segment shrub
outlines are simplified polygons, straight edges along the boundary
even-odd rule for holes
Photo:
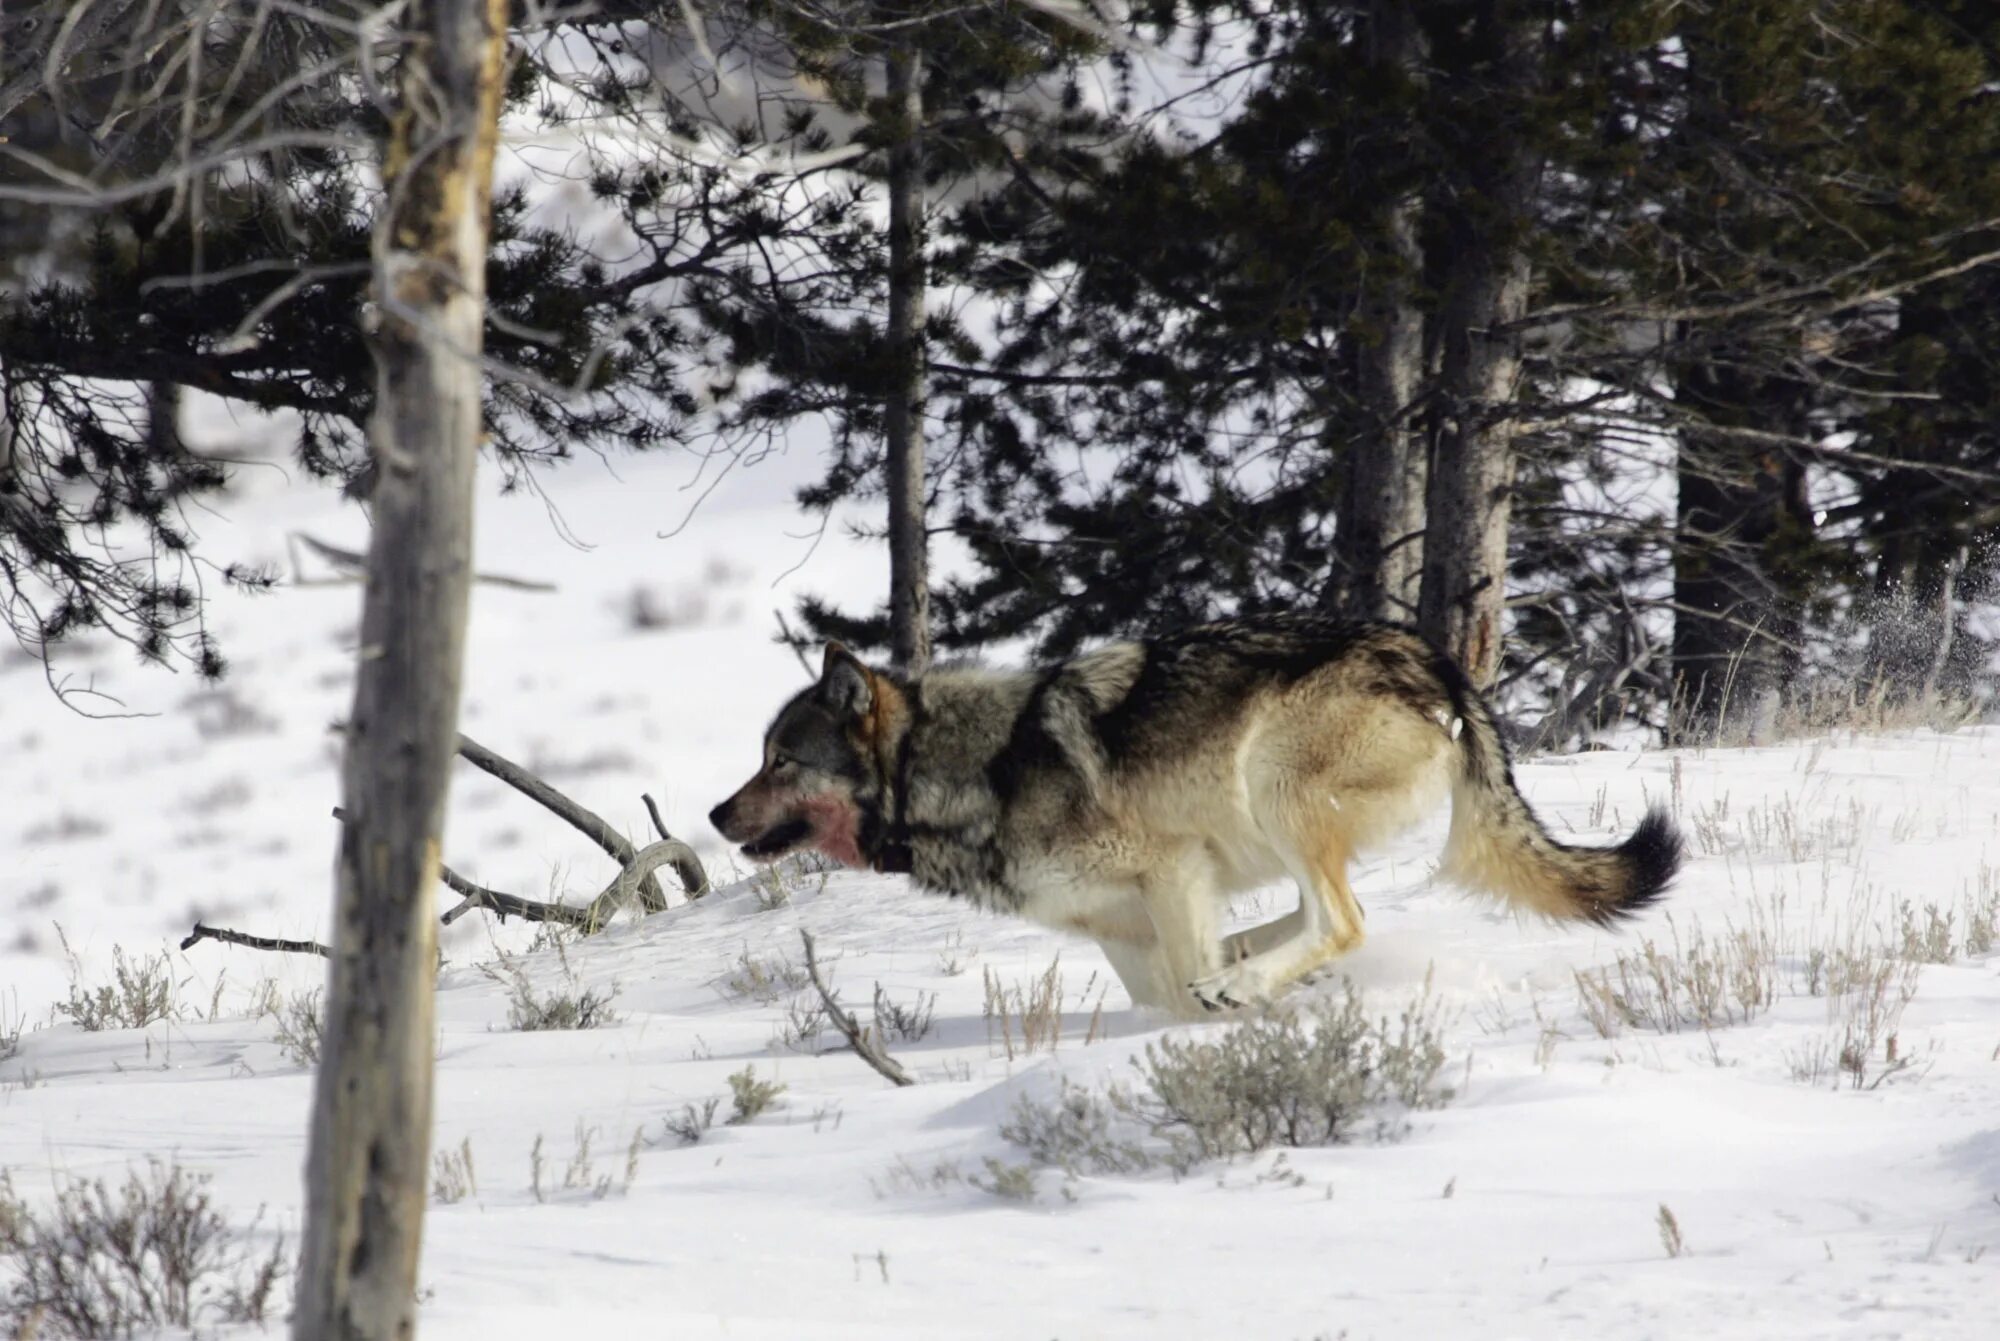
[[[1402,1012],[1399,1023],[1366,1017],[1358,993],[1350,985],[1340,997],[1322,997],[1212,1032],[1155,1041],[1135,1063],[1141,1084],[1092,1090],[1066,1080],[1054,1102],[1020,1098],[1001,1133],[1038,1162],[1078,1174],[1131,1174],[1162,1165],[1181,1175],[1206,1160],[1250,1154],[1275,1146],[1325,1145],[1349,1139],[1372,1117],[1372,1135],[1387,1140],[1408,1130],[1401,1113],[1441,1106],[1454,1096],[1437,1080],[1446,1060],[1436,1006],[1427,991]]]
[[[710,1097],[699,1104],[689,1103],[683,1105],[683,1111],[677,1115],[670,1115],[662,1120],[665,1133],[686,1145],[697,1144],[712,1127],[721,1101],[719,1097]]]
[[[322,1024],[321,991],[315,989],[309,992],[300,992],[281,1002],[271,1002],[269,1011],[278,1029],[273,1039],[292,1063],[303,1068],[314,1068],[319,1060]]]
[[[1140,1112],[1129,1087],[1113,1086],[1101,1091],[1092,1090],[1064,1077],[1057,1098],[1052,1103],[1023,1096],[1017,1100],[1010,1118],[1000,1129],[1003,1138],[1023,1148],[1036,1163],[1058,1168],[1074,1177],[1081,1174],[1133,1174],[1147,1171],[1162,1162],[1181,1167],[1178,1148],[1171,1148],[1163,1155],[1148,1149],[1130,1130]]]
[[[749,1122],[770,1107],[786,1088],[783,1083],[760,1080],[755,1076],[753,1067],[747,1065],[741,1072],[733,1073],[727,1077],[731,1091],[732,1105],[731,1126]]]
[[[1184,1132],[1205,1159],[1251,1153],[1273,1146],[1313,1146],[1339,1142],[1367,1112],[1392,1102],[1407,1110],[1440,1106],[1453,1096],[1436,1082],[1445,1060],[1435,1007],[1427,993],[1403,1012],[1400,1028],[1392,1031],[1387,1021],[1369,1021],[1358,994],[1350,985],[1340,998],[1318,998],[1300,1010],[1275,1013],[1238,1024],[1213,1037],[1166,1038],[1149,1045],[1139,1067],[1149,1092],[1140,1102],[1154,1130]],[[1381,1121],[1376,1134],[1385,1136],[1402,1130]]]
[[[913,1042],[920,1041],[930,1033],[934,1025],[936,993],[918,992],[912,1004],[905,1006],[892,1000],[877,982],[873,997],[873,1016],[878,1035]]]
[[[131,1171],[116,1191],[101,1180],[71,1180],[58,1189],[55,1205],[43,1214],[29,1210],[17,1199],[10,1181],[0,1174],[0,1252],[13,1262],[15,1281],[0,1304],[0,1331],[19,1337],[92,1339],[131,1336],[140,1331],[220,1323],[265,1322],[276,1286],[290,1264],[282,1238],[264,1255],[250,1248],[247,1232],[233,1231],[209,1202],[206,1177],[152,1159],[143,1172]]]
[[[508,1028],[515,1031],[584,1030],[614,1025],[619,1018],[610,1006],[616,997],[616,987],[603,991],[581,986],[569,961],[565,944],[557,939],[553,944],[563,973],[563,984],[554,991],[538,993],[518,958],[500,952],[498,966],[480,965],[481,971],[492,980],[506,987],[509,995]]]
[[[86,989],[81,979],[80,963],[70,951],[71,974],[68,987],[68,1001],[56,1004],[56,1011],[87,1031],[139,1028],[174,1016],[175,985],[165,953],[158,953],[136,961],[129,959],[121,946],[114,946],[114,975],[111,982]]]

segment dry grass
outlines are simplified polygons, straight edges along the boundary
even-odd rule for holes
[[[436,1152],[433,1162],[434,1172],[432,1192],[432,1199],[442,1204],[454,1204],[477,1194],[476,1170],[470,1141],[468,1136],[455,1149]]]
[[[544,1156],[544,1138],[538,1134],[531,1150],[531,1192],[538,1203],[569,1193],[575,1199],[603,1200],[615,1192],[622,1195],[628,1192],[636,1178],[639,1154],[643,1148],[642,1133],[636,1128],[626,1150],[621,1173],[599,1172],[594,1163],[593,1145],[598,1133],[579,1118],[575,1127],[572,1153],[558,1174]]]
[[[1848,953],[1831,962],[1825,974],[1829,1028],[1788,1052],[1787,1061],[1793,1079],[1805,1084],[1871,1090],[1915,1067],[1918,1061],[1902,1047],[1899,1032],[1901,1017],[1917,990],[1921,964],[1911,959],[1867,958]]]
[[[1923,967],[1991,952],[2000,929],[2000,890],[1991,869],[1983,865],[1956,905],[1903,901],[1886,915],[1860,890],[1844,914],[1815,916],[1799,927],[1788,921],[1784,899],[1774,896],[1757,905],[1747,926],[1728,926],[1720,936],[1709,936],[1692,923],[1684,934],[1675,924],[1669,946],[1647,940],[1606,966],[1576,974],[1578,1009],[1600,1036],[1611,1040],[1632,1029],[1656,1032],[1709,1031],[1757,1019],[1786,997],[1822,999],[1826,1004],[1826,1027],[1787,1048],[1783,1059],[1792,1078],[1806,1084],[1870,1090],[1921,1066],[1900,1038],[1901,1016],[1917,992]]]
[[[811,980],[805,969],[795,964],[785,955],[753,956],[746,946],[740,953],[730,969],[716,983],[726,996],[750,998],[764,1004],[771,1004],[808,986]]]
[[[1631,1027],[1671,1033],[1691,1028],[1705,1030],[1747,1022],[1770,1008],[1776,999],[1779,971],[1777,944],[1768,926],[1732,927],[1712,940],[1696,924],[1684,938],[1677,924],[1669,917],[1671,945],[1664,948],[1648,937],[1635,952],[1621,953],[1610,966],[1575,973],[1579,1004],[1586,1018],[1601,1037],[1612,1038]]]
[[[747,875],[738,877],[748,888],[761,911],[770,912],[790,905],[796,895],[823,893],[832,869],[816,857],[808,854],[753,867]]]
[[[1686,1250],[1680,1227],[1677,1218],[1665,1203],[1660,1203],[1656,1216],[1656,1223],[1663,1247],[1670,1258],[1680,1258]]]
[[[997,1040],[1010,1061],[1021,1055],[1058,1048],[1062,1027],[1062,981],[1058,954],[1045,971],[1025,985],[1006,985],[990,967],[984,974],[985,997],[984,1011],[989,1047]]]
[[[315,989],[309,992],[299,992],[281,1001],[273,999],[268,1000],[268,1012],[275,1021],[277,1031],[273,1039],[293,1064],[308,1069],[316,1066],[319,1060],[322,1029],[321,990]]]
[[[1726,673],[1724,711],[1720,722],[1694,718],[1687,697],[1678,693],[1668,712],[1667,743],[1672,747],[1735,747],[1765,745],[1834,733],[1876,734],[1927,729],[1948,734],[1978,719],[1982,708],[1976,701],[1940,692],[1927,686],[1899,684],[1881,677],[1832,673],[1813,676],[1781,700],[1774,696],[1755,704],[1747,703],[1736,685],[1737,665],[1733,660]]]

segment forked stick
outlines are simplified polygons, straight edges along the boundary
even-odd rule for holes
[[[814,940],[811,933],[802,929],[801,934],[809,977],[820,997],[833,1024],[848,1040],[854,1052],[876,1071],[893,1084],[900,1087],[912,1085],[915,1081],[900,1064],[887,1053],[874,1029],[861,1026],[851,1013],[843,1009],[821,975],[816,957]]]

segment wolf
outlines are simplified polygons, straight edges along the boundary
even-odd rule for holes
[[[1347,878],[1355,855],[1398,834],[1451,798],[1441,876],[1547,918],[1614,924],[1659,899],[1681,864],[1682,838],[1658,809],[1616,847],[1567,846],[1541,825],[1515,785],[1507,745],[1487,704],[1452,659],[1403,626],[1286,612],[1210,623],[1143,641],[1116,642],[1050,665],[1014,671],[945,664],[913,677],[873,668],[837,643],[826,646],[820,678],[785,704],[766,731],[758,772],[709,814],[714,827],[756,861],[812,849],[848,866],[909,875],[919,886],[1095,939],[1134,1002],[1184,1017],[1261,1003],[1363,941],[1363,913]],[[1217,932],[1230,895],[1288,877],[1300,891],[1295,911],[1224,939]]]

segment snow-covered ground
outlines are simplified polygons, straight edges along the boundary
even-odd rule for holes
[[[1523,923],[1425,883],[1441,825],[1370,859],[1358,878],[1371,938],[1310,993],[1356,983],[1372,1011],[1393,1015],[1429,982],[1444,1011],[1453,1104],[1416,1115],[1404,1140],[1267,1154],[1174,1177],[1036,1175],[1032,1201],[986,1191],[988,1160],[1026,1160],[998,1131],[1019,1098],[1134,1075],[1130,1060],[1161,1035],[1206,1036],[1228,1025],[1171,1026],[1133,1011],[1092,946],[857,874],[805,879],[776,905],[751,883],[520,964],[540,991],[615,990],[616,1024],[583,1032],[510,1031],[507,986],[485,971],[533,933],[470,916],[448,929],[439,1005],[437,1149],[473,1152],[473,1187],[429,1212],[421,1321],[427,1337],[1814,1337],[1988,1337],[2000,1300],[2000,956],[1964,950],[1968,912],[2000,879],[2000,729],[1681,753],[1602,753],[1527,762],[1522,786],[1557,830],[1608,842],[1653,800],[1677,810],[1695,858],[1664,908],[1624,935]],[[248,1011],[268,976],[287,997],[317,983],[318,961],[177,941],[196,917],[274,936],[324,935],[338,767],[328,725],[346,711],[357,588],[292,585],[257,601],[225,597],[216,622],[236,672],[219,690],[131,666],[109,649],[74,667],[151,717],[90,722],[55,705],[32,665],[0,661],[1,1037],[24,1023],[17,1055],[0,1062],[0,1167],[38,1205],[62,1175],[114,1175],[151,1154],[212,1174],[218,1204],[296,1240],[310,1077]],[[815,547],[786,503],[786,463],[726,483],[668,540],[692,500],[680,463],[581,464],[546,481],[574,546],[535,496],[486,499],[480,525],[481,568],[557,582],[555,595],[481,586],[475,604],[464,728],[644,838],[643,792],[727,876],[727,856],[701,816],[753,768],[766,715],[803,678],[770,613],[807,589],[865,602],[882,585],[882,556],[833,532]],[[1746,1023],[1601,1036],[1583,1010],[1573,975],[1655,942],[1712,945],[1732,928],[1765,938],[1778,999]],[[528,895],[595,893],[610,864],[561,823],[468,767],[455,781],[445,859],[477,881]],[[1866,942],[1900,949],[1902,904],[1952,915],[1950,963],[1926,963],[1901,1019],[1877,1038],[1863,1080],[1914,1059],[1872,1089],[1794,1076],[1837,1049],[1855,994],[1812,994],[1809,950]],[[785,1041],[796,990],[749,981],[800,964],[799,930],[813,932],[848,1003],[865,1009],[875,983],[904,1005],[936,994],[932,1032],[892,1046],[920,1083],[894,1090],[828,1036],[819,1053]],[[202,527],[216,555],[288,564],[287,532],[358,544],[358,512],[260,469]],[[87,1033],[52,1014],[72,975],[58,923],[88,984],[107,978],[113,949],[170,956],[180,1017],[142,1030]],[[1064,1025],[1054,1050],[1011,1051],[986,1020],[987,978],[1025,987],[1059,959]],[[787,1088],[769,1112],[685,1145],[666,1128],[748,1066]],[[1662,1245],[1661,1206],[1678,1222],[1683,1252]]]

